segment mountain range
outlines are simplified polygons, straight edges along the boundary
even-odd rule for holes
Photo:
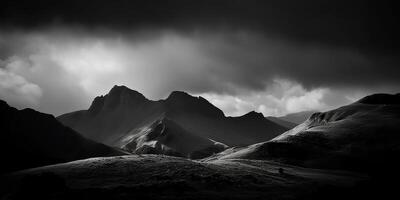
[[[193,154],[207,156],[220,151],[226,146],[243,146],[269,140],[289,129],[265,118],[262,114],[253,111],[239,117],[226,117],[222,111],[202,97],[195,97],[180,91],[174,91],[165,99],[154,101],[148,99],[140,93],[123,86],[114,86],[107,95],[95,97],[88,110],[83,110],[61,115],[57,119],[65,125],[70,127],[91,139],[108,145],[124,149],[134,153],[146,151],[155,152],[160,152],[188,157]],[[179,141],[183,137],[190,138],[188,144],[189,148],[181,149],[177,148]],[[161,130],[157,130],[157,126],[162,126]]]
[[[374,94],[347,105],[325,112],[315,112],[303,122],[288,130],[265,118],[262,114],[254,112],[238,117],[226,117],[223,112],[201,97],[195,97],[183,92],[172,92],[166,99],[155,101],[149,100],[139,93],[123,86],[114,86],[107,95],[95,98],[89,109],[66,114],[57,118],[31,109],[20,110],[10,107],[5,101],[0,101],[0,120],[2,124],[2,144],[0,148],[2,158],[0,186],[0,196],[9,199],[78,199],[86,197],[101,199],[130,199],[135,198],[158,199],[189,199],[257,199],[264,197],[275,199],[385,199],[397,194],[397,184],[391,184],[400,178],[398,158],[400,154],[400,94]]]

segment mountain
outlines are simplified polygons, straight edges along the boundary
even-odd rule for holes
[[[134,153],[141,154],[161,154],[188,157],[193,159],[202,158],[221,151],[227,148],[227,146],[221,143],[216,142],[209,139],[194,135],[187,131],[171,120],[165,118],[155,122],[146,129],[142,130],[141,132],[132,134],[133,135],[127,134],[127,138],[122,139],[128,141],[123,148],[129,150],[134,150]]]
[[[397,159],[400,155],[400,94],[376,94],[365,97],[354,103],[327,112],[315,113],[306,121],[292,129],[267,142],[259,143],[243,148],[229,149],[215,156],[220,159],[239,158],[264,159],[275,159],[292,164],[316,168],[325,168],[342,169],[358,171],[366,171],[381,174],[383,170],[387,173],[394,173],[399,166]]]
[[[137,145],[128,145],[132,138],[138,138],[146,130],[159,121],[166,122],[167,127],[171,126],[175,128],[168,129],[168,134],[176,135],[170,131],[178,127],[180,137],[196,137],[201,145],[205,141],[217,141],[226,145],[231,146],[247,145],[271,139],[289,129],[281,126],[264,118],[262,114],[254,112],[238,117],[226,117],[223,112],[205,99],[201,97],[194,97],[184,92],[178,91],[174,91],[165,99],[154,101],[147,99],[141,94],[124,86],[114,86],[109,93],[103,96],[96,97],[88,110],[83,110],[65,114],[58,117],[58,120],[64,124],[78,131],[87,137],[99,142],[118,147],[122,147],[134,153],[137,149]],[[173,150],[188,156],[188,152],[180,152],[176,149]],[[172,143],[163,146],[178,146]],[[213,148],[214,142],[209,148]],[[173,140],[177,142],[181,140]]]
[[[1,141],[0,150],[0,155],[2,159],[1,169],[1,173],[22,169],[81,159],[93,157],[106,156],[125,155],[126,153],[99,143],[86,139],[75,131],[63,125],[51,115],[41,113],[31,109],[18,110],[10,106],[5,102],[0,100]]]
[[[291,113],[284,116],[278,117],[270,116],[266,117],[267,119],[280,125],[289,129],[291,129],[305,121],[314,113],[317,111],[301,111],[303,112]]]
[[[296,124],[300,124],[307,120],[313,113],[318,112],[316,111],[300,111],[302,112],[291,113],[284,116],[278,117],[277,118],[281,120],[282,120]]]
[[[269,116],[265,118],[273,122],[289,129],[291,129],[298,125],[298,124],[291,122],[283,120],[278,117]]]

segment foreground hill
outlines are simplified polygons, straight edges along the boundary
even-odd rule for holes
[[[244,148],[229,149],[214,157],[219,159],[238,158],[263,159],[275,159],[289,163],[308,167],[321,168],[347,169],[352,170],[383,174],[399,174],[397,169],[400,153],[400,94],[393,95],[387,94],[375,94],[364,98],[354,103],[337,109],[322,113],[314,113],[308,120],[294,128],[267,142],[260,143]]]
[[[51,115],[42,113],[29,109],[18,110],[10,106],[5,102],[0,99],[1,144],[0,147],[0,154],[2,162],[0,174],[1,173],[22,169],[75,160],[99,156],[107,156],[124,155],[125,153],[102,144],[86,139],[70,128],[66,127],[59,122]]]
[[[171,132],[174,128],[170,129],[168,134],[176,137],[189,137],[193,139],[197,138],[199,144],[205,144],[204,141],[216,141],[229,146],[240,146],[252,144],[271,139],[287,130],[288,129],[266,119],[261,113],[252,112],[240,117],[225,117],[224,113],[205,99],[201,97],[195,97],[183,92],[173,92],[165,99],[157,101],[153,101],[148,99],[141,94],[124,86],[114,86],[107,95],[96,97],[88,110],[77,111],[59,116],[58,120],[77,131],[94,140],[111,146],[122,147],[129,151],[134,152],[138,150],[138,145],[129,145],[133,138],[137,138],[147,130],[156,122],[168,120],[168,126],[178,127],[179,135]],[[164,140],[158,140],[158,143],[180,154],[187,155],[191,153],[174,148],[185,144],[173,144],[183,139],[175,139],[166,144]],[[208,149],[214,149],[214,143],[209,142]],[[189,143],[197,143],[193,141]]]
[[[352,197],[346,192],[358,190],[354,188],[368,177],[346,172],[308,169],[266,161],[238,160],[220,160],[209,162],[200,162],[181,158],[158,155],[125,156],[102,158],[94,158],[22,171],[8,176],[5,195],[10,199],[24,199],[28,198],[51,199],[313,199],[342,199],[346,197]]]

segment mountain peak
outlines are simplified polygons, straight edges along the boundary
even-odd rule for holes
[[[209,116],[218,117],[222,117],[225,115],[224,114],[220,109],[216,107],[205,99],[201,97],[196,97],[182,91],[173,91],[168,97],[165,101],[170,111],[176,114],[176,113],[180,113],[184,112],[193,113]]]
[[[119,95],[123,93],[127,93],[134,94],[139,96],[143,96],[144,98],[143,94],[142,94],[137,91],[131,89],[123,85],[114,85],[110,91],[109,91],[108,95]]]
[[[122,86],[114,85],[110,91],[109,92],[109,93],[104,96],[99,96],[94,99],[89,109],[90,113],[97,113],[104,109],[113,109],[121,105],[123,105],[134,106],[142,103],[148,101],[148,99],[142,94],[125,86],[121,85]]]
[[[88,112],[95,114],[99,112],[100,112],[103,107],[105,98],[104,97],[102,94],[101,96],[99,96],[95,97],[95,98],[92,102],[88,110],[90,111]]]
[[[263,114],[255,111],[251,111],[239,117],[251,119],[262,119],[264,120],[265,118]]]
[[[196,98],[187,93],[183,91],[174,91],[172,92],[171,92],[169,96],[168,96],[166,100],[168,100],[180,98]]]

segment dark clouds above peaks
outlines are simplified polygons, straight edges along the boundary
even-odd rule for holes
[[[71,24],[92,27],[103,27],[113,29],[128,30],[140,27],[150,27],[178,29],[191,29],[200,27],[215,28],[227,27],[235,29],[254,29],[271,35],[298,41],[318,43],[330,45],[342,45],[375,52],[386,52],[397,51],[399,47],[398,32],[396,28],[398,24],[398,9],[392,1],[367,1],[363,0],[345,1],[341,0],[333,1],[307,0],[303,1],[289,0],[270,1],[258,0],[206,0],[198,1],[176,0],[163,1],[149,0],[85,0],[60,0],[56,1],[48,0],[29,1],[7,0],[1,7],[1,23],[12,26],[31,28],[54,24]]]
[[[306,110],[322,110],[349,103],[366,94],[377,92],[390,92],[397,93],[400,89],[400,54],[397,7],[390,1],[334,1],[308,0],[304,1],[228,0],[206,0],[196,1],[182,0],[156,1],[114,0],[110,1],[98,0],[85,1],[79,0],[40,1],[5,0],[0,7],[0,97],[19,107],[30,106],[45,112],[58,114],[86,108],[95,96],[107,93],[112,85],[125,85],[142,93],[148,98],[157,99],[166,97],[171,91],[180,90],[203,96],[221,108],[229,115],[238,115],[253,110],[269,115],[277,115]]]

